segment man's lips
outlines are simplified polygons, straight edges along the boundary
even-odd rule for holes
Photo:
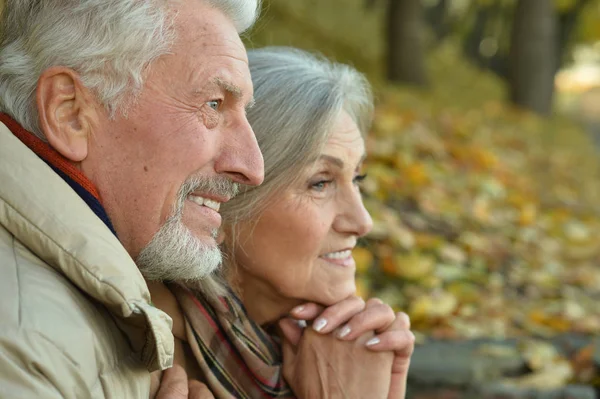
[[[220,227],[222,222],[222,218],[219,212],[220,207],[221,203],[198,196],[194,195],[188,195],[187,200],[194,204],[198,206],[196,213],[200,218],[201,225],[205,225],[207,224],[215,228]],[[193,223],[190,219],[189,223]],[[190,224],[188,227],[192,226]]]
[[[201,206],[204,206],[213,210],[218,213],[222,202],[227,202],[225,201],[220,201],[192,194],[191,193],[188,197],[188,198],[195,203]]]

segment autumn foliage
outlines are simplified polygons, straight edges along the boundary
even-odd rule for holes
[[[531,336],[546,337],[565,332],[594,334],[600,331],[600,268],[597,264],[600,254],[600,221],[597,201],[600,197],[597,156],[592,141],[574,125],[556,120],[545,121],[493,101],[468,109],[438,108],[416,96],[397,88],[380,91],[374,127],[367,141],[369,156],[366,168],[368,178],[363,187],[365,202],[375,221],[374,231],[354,254],[357,262],[359,291],[365,296],[377,295],[410,315],[416,331],[435,337],[454,338]]]

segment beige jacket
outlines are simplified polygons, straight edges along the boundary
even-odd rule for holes
[[[0,122],[0,398],[148,398],[150,381],[149,371],[170,367],[173,359],[173,337],[171,331],[171,320],[166,314],[150,305],[150,297],[146,284],[133,261],[114,235],[65,182],[6,128]]]

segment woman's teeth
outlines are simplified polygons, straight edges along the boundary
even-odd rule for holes
[[[343,250],[345,251],[334,252],[323,255],[324,258],[333,259],[345,259],[351,256],[351,250]]]
[[[210,200],[199,196],[191,195],[190,194],[189,199],[192,201],[201,206],[205,206],[217,212],[219,211],[221,203],[216,201]]]

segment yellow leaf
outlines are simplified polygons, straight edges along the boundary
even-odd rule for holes
[[[553,330],[561,332],[566,332],[570,330],[571,326],[570,321],[565,318],[561,315],[557,314],[548,314],[540,309],[529,312],[529,319],[533,322],[550,328]]]
[[[407,255],[402,254],[394,256],[394,264],[396,276],[409,280],[419,280],[434,273],[435,259],[432,257],[414,252]]]
[[[491,206],[489,200],[485,197],[481,196],[476,198],[473,204],[471,213],[476,221],[487,223],[485,222],[489,222],[491,215]]]
[[[436,319],[448,317],[455,311],[458,305],[458,302],[455,296],[450,293],[442,291],[440,291],[430,295],[422,295],[411,302],[409,309],[409,314],[412,319],[419,320]]]
[[[443,239],[436,235],[425,233],[415,233],[414,236],[415,242],[415,246],[421,249],[425,249],[427,250],[431,249],[436,250],[440,248],[444,243]]]
[[[519,224],[523,226],[527,226],[532,224],[535,222],[537,214],[537,206],[531,203],[527,203],[520,210],[519,220]]]
[[[482,300],[481,294],[478,288],[473,284],[468,283],[464,282],[454,282],[448,286],[447,290],[454,295],[458,299],[460,303],[465,304],[475,304]]]
[[[474,148],[472,153],[473,161],[475,165],[483,169],[491,169],[495,167],[498,163],[497,157],[490,151],[483,148]]]
[[[562,387],[568,383],[572,378],[574,374],[573,368],[569,362],[565,360],[563,360],[551,364],[551,366],[521,377],[507,378],[503,381],[508,384],[524,388],[532,388],[538,390],[550,390]]]
[[[406,179],[409,184],[419,187],[424,185],[430,182],[430,178],[425,168],[424,164],[415,162],[401,167],[400,175],[405,179]]]

